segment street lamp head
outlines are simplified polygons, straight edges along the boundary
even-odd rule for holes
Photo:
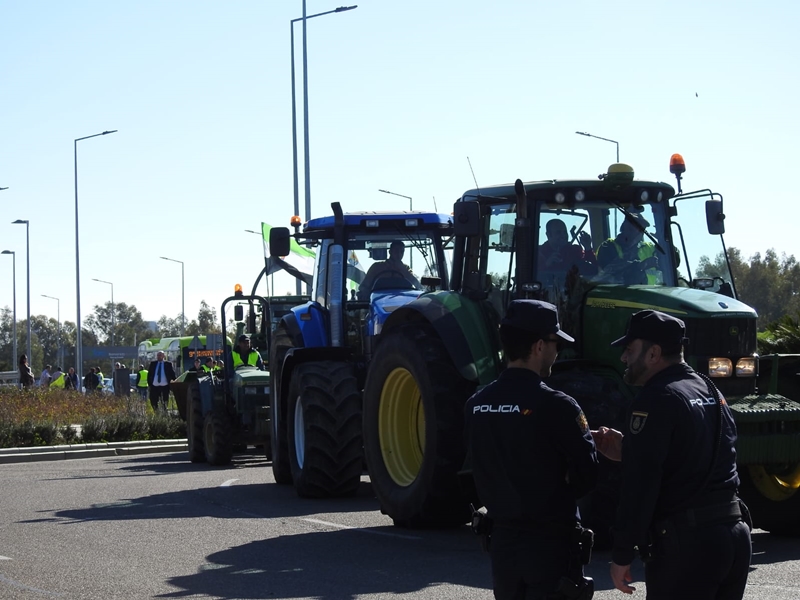
[[[24,220],[18,219],[11,223],[14,224],[28,224],[29,222],[28,220]]]
[[[579,135],[588,136],[592,135],[590,133],[577,131],[575,133]]]
[[[353,6],[342,6],[335,9],[334,12],[342,12],[352,10],[357,8],[359,6],[355,5],[351,5]]]
[[[112,130],[110,131],[105,131],[100,135],[105,135],[114,133],[118,131],[119,130]]]
[[[9,254],[13,255],[16,253],[13,251],[7,250],[3,250],[0,254]]]

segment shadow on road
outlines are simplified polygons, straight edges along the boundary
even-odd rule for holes
[[[753,552],[751,564],[753,565],[781,563],[800,559],[800,545],[797,537],[780,536],[756,529],[752,534],[752,540]]]

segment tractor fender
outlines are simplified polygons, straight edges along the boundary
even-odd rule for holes
[[[479,323],[487,323],[486,317],[478,304],[452,292],[443,291],[426,294],[398,309],[392,312],[381,330],[380,338],[384,337],[387,332],[404,324],[420,321],[426,322],[434,329],[444,345],[453,364],[464,379],[481,384],[487,384],[496,377],[498,370],[492,355],[497,356],[498,349],[492,339],[498,335],[487,327],[475,326]]]

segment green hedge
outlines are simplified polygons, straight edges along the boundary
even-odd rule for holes
[[[97,394],[86,395],[69,390],[35,388],[28,390],[20,390],[12,388],[0,388],[0,447],[48,446],[62,444],[164,439],[181,439],[186,437],[186,425],[179,417],[168,414],[154,414],[149,404],[138,397],[119,397]]]

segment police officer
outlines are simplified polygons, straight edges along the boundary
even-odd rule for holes
[[[683,361],[685,327],[681,320],[655,310],[643,310],[631,316],[626,335],[611,344],[623,347],[621,359],[626,365],[624,381],[642,388],[630,407],[627,434],[603,427],[592,433],[599,451],[612,460],[622,460],[622,485],[612,553],[611,577],[617,589],[627,594],[633,593],[631,568],[636,546],[645,558],[645,579],[648,600],[683,598],[725,600],[742,599],[745,590],[751,555],[750,531],[744,523],[736,492],[739,484],[735,452],[736,430],[730,409],[711,382],[703,378]]]
[[[257,351],[251,349],[250,340],[247,335],[243,334],[239,336],[236,349],[232,352],[233,366],[234,370],[244,366],[256,366],[258,369],[263,370],[263,362]]]
[[[508,367],[496,380],[470,398],[465,407],[465,437],[477,493],[493,522],[490,549],[495,599],[567,598],[558,591],[564,577],[571,589],[586,585],[576,551],[579,516],[576,500],[592,489],[597,480],[598,458],[585,416],[574,399],[547,386],[542,379],[549,376],[560,345],[575,340],[560,329],[556,306],[535,300],[514,300],[510,305],[500,327],[500,337]],[[592,592],[579,597],[590,598]]]

